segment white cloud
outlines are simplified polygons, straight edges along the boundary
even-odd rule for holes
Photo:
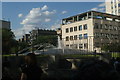
[[[33,8],[25,18],[21,23],[21,24],[26,25],[38,25],[45,22],[49,22],[51,19],[49,18],[52,18],[53,14],[57,13],[56,12],[56,10],[50,11],[43,11],[39,8]]]
[[[97,11],[98,11],[98,8],[93,8],[90,10]]]
[[[24,25],[24,26],[15,30],[13,30],[14,33],[17,39],[21,38],[24,34],[28,34],[29,32],[30,31],[34,29],[35,28],[31,25]]]
[[[23,17],[23,14],[21,13],[19,14],[18,15],[19,18]]]
[[[105,7],[105,3],[101,3],[103,4],[99,4],[98,7]]]
[[[47,10],[49,8],[47,7],[49,6],[45,5],[40,9],[43,10]]]
[[[56,13],[56,10],[52,10],[54,11],[49,12],[51,11],[46,11],[42,13],[47,16],[48,16],[52,15]]]
[[[100,12],[104,12],[105,10],[105,8],[100,8],[99,10]]]
[[[29,33],[29,31],[33,30],[35,27],[42,28],[44,29],[50,27],[46,24],[49,22],[54,18],[56,11],[56,10],[49,11],[47,5],[45,5],[41,8],[32,8],[29,12],[24,18],[21,22],[20,24],[21,24],[24,26],[16,30],[14,30],[15,35],[18,37],[22,36],[23,35],[23,31],[24,29],[25,33]]]
[[[105,8],[92,8],[91,10],[95,11],[104,12],[105,12]]]
[[[57,30],[55,29],[60,28],[60,23],[61,25],[60,20],[56,20],[56,21],[51,27],[52,30]]]
[[[62,11],[62,15],[63,14],[67,13],[67,11]]]
[[[94,11],[105,12],[105,3],[101,3],[103,4],[99,4],[97,7],[90,9]]]

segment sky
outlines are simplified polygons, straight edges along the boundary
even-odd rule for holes
[[[30,33],[28,32],[36,28],[47,29],[53,29],[53,30],[60,27],[61,21],[61,19],[66,18],[70,16],[76,15],[81,13],[86,12],[91,10],[103,12],[105,11],[105,3],[101,2],[3,2],[2,5],[2,19],[5,20],[11,21],[11,28],[14,33],[16,37],[16,39],[20,38],[26,33]]]

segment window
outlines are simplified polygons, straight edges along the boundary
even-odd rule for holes
[[[101,38],[104,38],[104,34],[102,33],[100,33]]]
[[[112,4],[113,4],[112,0],[111,3]]]
[[[116,32],[117,28],[115,25],[113,28]]]
[[[71,26],[70,31],[71,32],[73,32],[73,28]]]
[[[69,37],[67,35],[66,40],[67,41],[69,41]]]
[[[116,26],[115,27],[114,25],[113,30],[116,30]]]
[[[94,33],[94,37],[97,38],[101,37],[100,36],[100,33]]]
[[[82,30],[82,25],[79,26],[79,31]]]
[[[78,26],[74,27],[74,31],[77,31],[77,27]]]
[[[70,48],[73,48],[73,44],[72,45],[71,43]]]
[[[94,25],[94,29],[99,29],[99,27],[98,23],[95,23]]]
[[[112,5],[111,8],[112,9],[113,9]]]
[[[108,25],[106,23],[105,25],[105,30],[107,30],[108,29]]]
[[[66,33],[70,32],[69,31],[68,27],[67,29],[66,27]]]
[[[74,40],[77,40],[77,35],[75,35],[74,38]]]
[[[119,2],[118,7],[120,7],[120,3]]]
[[[73,36],[70,36],[70,40],[73,40]]]
[[[85,31],[87,28],[87,24],[83,25],[84,29]]]
[[[66,47],[69,47],[69,45],[66,45]]]
[[[88,38],[88,34],[86,34],[88,33],[84,34],[84,39],[87,39]]]
[[[80,34],[79,37],[79,39],[82,39],[82,34]]]
[[[109,29],[112,30],[112,25],[111,26],[110,24]]]
[[[112,12],[113,14],[113,11]]]
[[[118,11],[120,14],[120,9]]]
[[[94,45],[95,47],[99,48],[100,47],[100,43],[99,42],[95,42]]]
[[[102,29],[102,24],[100,24],[100,29]]]
[[[84,48],[88,48],[88,44],[86,43],[84,43]]]
[[[79,48],[83,48],[83,44],[79,44]]]

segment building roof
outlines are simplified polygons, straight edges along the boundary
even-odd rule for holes
[[[87,12],[86,12],[72,16],[71,16],[67,18],[61,19],[63,20],[68,19],[73,17],[78,16],[86,15],[86,13],[91,13],[92,12],[98,15],[100,15],[110,18],[119,19],[120,21],[120,16],[115,15],[106,13],[95,11],[89,11]]]

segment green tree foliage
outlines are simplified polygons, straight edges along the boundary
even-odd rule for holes
[[[49,35],[45,36],[38,36],[36,40],[35,39],[34,44],[42,44],[47,43],[51,44],[55,46],[57,46],[57,36],[53,35]]]
[[[113,43],[115,44],[111,44],[102,46],[102,50],[106,51],[106,52],[110,51],[108,52],[120,52],[120,43]]]
[[[18,46],[19,50],[20,50],[24,49],[28,47],[28,43],[24,42],[18,42]]]
[[[14,50],[15,50],[15,47],[17,48],[16,45],[17,45],[17,41],[15,39],[14,33],[11,30],[8,30],[8,29],[2,29],[0,30],[2,32],[2,52],[3,54],[9,54],[9,53],[12,53],[12,51],[15,52]],[[13,50],[11,51],[11,50]],[[13,48],[14,48],[14,49]]]

